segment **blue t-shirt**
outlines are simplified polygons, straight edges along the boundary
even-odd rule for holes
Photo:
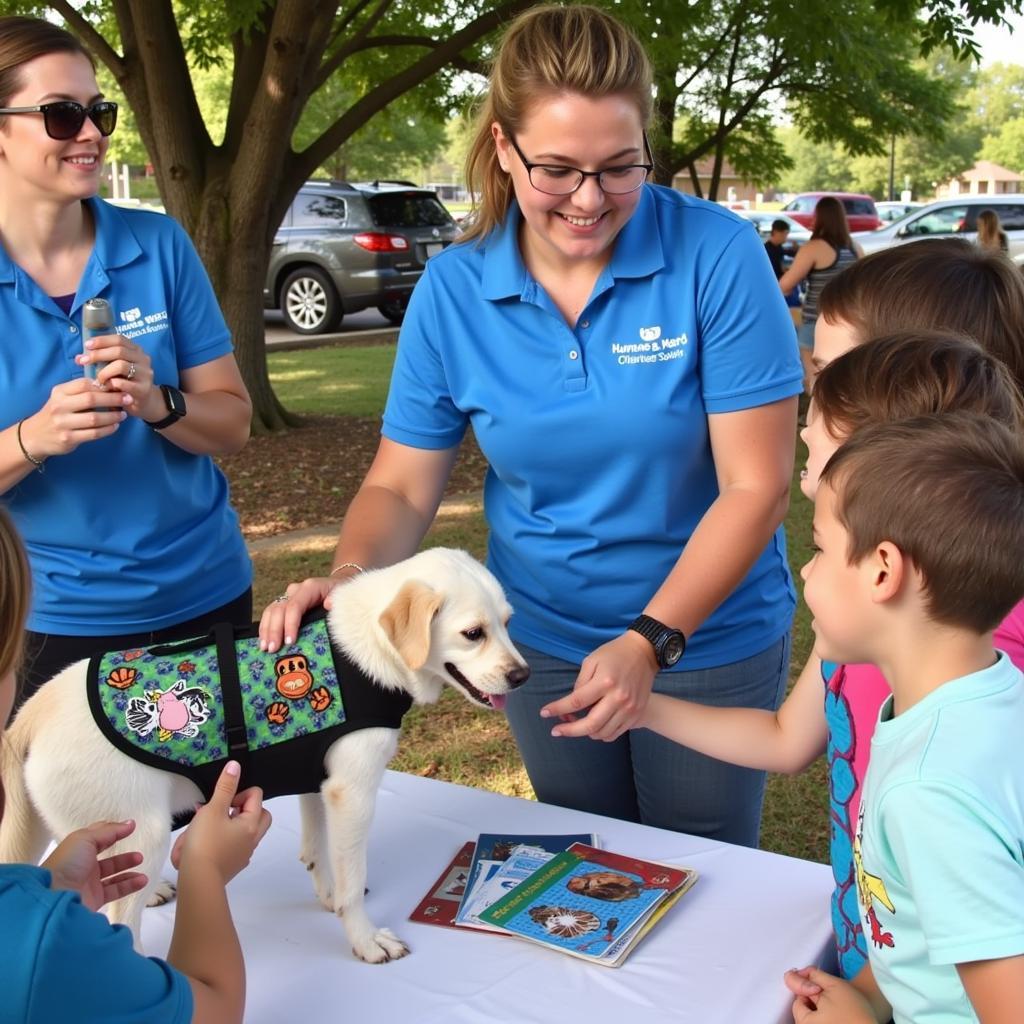
[[[51,873],[40,868],[23,865],[0,865],[0,1024],[54,1024],[73,1021],[77,1024],[105,1024],[112,1021],[137,1021],[149,1024],[187,1024],[192,1020],[193,998],[188,979],[164,961],[144,957],[133,950],[131,932],[123,926],[111,926],[106,918],[83,907],[77,893],[50,889]]]
[[[210,456],[189,454],[137,419],[129,416],[111,437],[83,444],[69,454],[48,459],[43,473],[32,472],[1,497],[27,544],[35,585],[29,629],[63,635],[122,634],[160,629],[197,616],[239,596],[251,583],[251,566],[224,477]],[[179,385],[181,372],[231,353],[230,335],[203,267],[186,233],[169,217],[151,212],[117,208],[95,198],[86,201],[96,221],[96,241],[68,315],[0,248],[0,395],[0,429],[38,412],[55,386],[84,374],[73,358],[82,351],[81,307],[90,296],[104,297],[114,309],[115,330],[143,347],[151,358],[157,383]]]
[[[645,186],[636,210],[617,238],[611,258],[573,329],[523,265],[517,240],[521,216],[514,204],[504,225],[478,244],[454,244],[430,261],[413,295],[402,329],[383,425],[385,437],[417,448],[444,449],[458,444],[470,422],[489,465],[483,498],[490,530],[488,562],[514,606],[513,639],[574,663],[624,630],[663,582],[719,490],[708,435],[708,416],[765,405],[800,393],[802,374],[793,327],[761,243],[749,224],[721,207],[659,186]],[[703,668],[746,658],[770,646],[789,629],[795,601],[781,526],[741,583],[694,634],[677,668]]]

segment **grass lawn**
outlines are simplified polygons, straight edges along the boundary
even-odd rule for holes
[[[392,768],[518,796],[532,797],[532,791],[503,716],[479,712],[449,689],[437,707],[413,710],[406,719],[401,746]],[[394,353],[394,345],[342,346],[269,353],[270,377],[285,406],[298,413],[337,415],[340,407],[350,416],[379,416],[385,399]],[[826,772],[822,758],[800,777],[771,776],[768,782],[761,845],[770,851],[827,862],[829,829]],[[321,572],[333,549],[335,538],[331,534],[310,536],[256,553],[255,608],[261,608],[290,581]],[[469,495],[463,500],[446,503],[429,534],[427,544],[461,547],[482,558],[487,537],[478,495]],[[795,473],[786,530],[791,565],[799,588],[798,569],[809,556],[811,505],[800,493]],[[811,648],[812,636],[807,612],[801,601],[794,626],[791,679],[795,679]],[[805,452],[799,443],[797,466],[802,466]]]

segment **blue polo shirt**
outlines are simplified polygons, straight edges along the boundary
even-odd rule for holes
[[[33,573],[34,594],[29,629],[63,635],[103,635],[157,630],[194,617],[238,597],[251,583],[251,566],[235,513],[229,505],[227,481],[209,456],[187,453],[135,418],[127,418],[111,437],[82,444],[71,453],[46,460],[44,473],[32,472],[1,497],[27,544]],[[86,201],[95,218],[96,240],[68,315],[0,248],[0,378],[0,428],[40,411],[53,387],[84,374],[73,358],[82,351],[81,307],[90,296],[104,297],[114,310],[116,330],[142,346],[151,358],[157,383],[180,385],[180,372],[232,352],[230,336],[207,276],[187,235],[172,218],[152,212],[118,208],[95,198]]]
[[[134,952],[131,932],[124,926],[112,926],[105,917],[83,906],[77,893],[50,889],[51,872],[37,867],[5,864],[0,866],[0,974],[2,981],[0,1021],[24,1024],[54,1024],[58,1022],[113,1022],[144,1021],[148,1024],[188,1024],[193,1014],[193,996],[187,977],[163,961]]]
[[[430,260],[412,298],[402,329],[383,425],[384,436],[411,447],[442,449],[458,444],[470,422],[489,464],[483,497],[490,530],[488,561],[515,609],[511,635],[522,643],[575,663],[626,628],[665,579],[718,491],[706,417],[773,403],[801,392],[802,372],[792,324],[760,241],[746,222],[719,206],[658,186],[645,186],[637,209],[619,234],[610,260],[573,330],[523,264],[517,242],[520,214],[514,206],[504,225],[478,244],[456,244]],[[795,601],[781,526],[742,582],[691,638],[679,668],[701,668],[740,660],[767,648],[789,629]]]

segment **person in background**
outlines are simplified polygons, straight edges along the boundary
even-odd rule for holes
[[[979,212],[977,219],[977,244],[982,248],[1007,253],[1009,249],[1007,236],[1001,225],[1001,221],[995,210],[987,209]]]
[[[116,126],[117,104],[102,98],[91,59],[75,37],[44,19],[3,16],[0,20],[0,319],[4,326],[0,358],[0,497],[25,539],[35,583],[19,697],[22,701],[65,666],[97,650],[123,649],[201,634],[218,621],[251,622],[251,565],[225,480],[210,456],[239,451],[248,439],[251,405],[232,353],[231,339],[204,269],[186,233],[168,216],[109,205],[96,197],[110,136]],[[109,301],[119,330],[83,343],[82,305],[97,295]]]
[[[242,954],[225,893],[226,883],[245,867],[272,822],[257,788],[238,792],[239,764],[229,761],[210,800],[175,844],[171,858],[178,870],[178,902],[167,962],[135,953],[129,929],[112,925],[97,911],[107,903],[145,888],[146,876],[137,871],[142,857],[136,852],[106,853],[112,846],[130,838],[135,822],[101,822],[69,834],[40,866],[0,863],[0,977],[3,983],[3,1019],[26,1024],[52,1024],[57,1021],[143,1021],[150,1024],[228,1024],[243,1020],[245,981]],[[29,567],[24,549],[8,516],[0,507],[0,730],[6,724],[14,702],[18,663],[23,652],[24,624],[30,601]],[[5,793],[0,784],[0,821],[5,813],[17,814],[25,793]],[[10,743],[0,739],[0,781],[11,756]]]
[[[263,614],[259,636],[274,651],[341,578],[413,555],[433,520],[464,433],[471,424],[489,466],[483,492],[489,529],[488,562],[515,608],[509,631],[531,667],[530,680],[507,701],[508,717],[538,800],[752,846],[758,839],[765,774],[723,764],[644,731],[630,732],[654,690],[727,705],[777,707],[787,678],[789,634],[794,603],[781,524],[788,506],[801,371],[791,324],[756,232],[721,206],[647,183],[652,162],[645,132],[651,113],[653,76],[642,46],[624,26],[598,7],[574,5],[532,7],[511,24],[499,48],[468,159],[470,187],[483,198],[471,231],[430,261],[413,294],[402,328],[378,454],[344,519],[331,575],[294,583]],[[582,740],[556,740],[539,709],[567,693],[577,694]]]
[[[801,326],[797,332],[803,369],[805,389],[809,390],[813,372],[811,357],[814,341],[815,324],[818,316],[818,297],[827,283],[862,255],[860,248],[851,238],[844,208],[841,201],[833,196],[824,196],[817,202],[811,239],[802,246],[796,255],[790,268],[780,278],[779,285],[784,295],[806,280]]]
[[[785,254],[784,247],[790,232],[790,226],[787,221],[780,218],[772,222],[770,234],[765,243],[765,248],[777,280],[781,278],[785,272],[783,260]],[[785,295],[786,304],[789,309],[795,325],[798,330],[802,321],[801,302],[799,286],[795,286],[790,292]]]

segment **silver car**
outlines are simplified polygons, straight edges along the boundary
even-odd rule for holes
[[[433,190],[419,188],[409,182],[387,181],[352,183],[336,181],[310,181],[301,187],[275,235],[264,288],[264,307],[280,309],[289,327],[302,334],[319,334],[335,330],[344,316],[374,306],[391,322],[400,323],[415,283],[422,274],[427,259],[455,240],[461,232]]]
[[[977,233],[977,217],[982,210],[990,209],[997,213],[1007,237],[1010,257],[1018,264],[1024,264],[1024,195],[972,195],[956,196],[934,202],[911,211],[899,220],[873,231],[854,233],[852,237],[857,241],[866,255],[884,248],[933,237],[960,237],[975,241]]]

